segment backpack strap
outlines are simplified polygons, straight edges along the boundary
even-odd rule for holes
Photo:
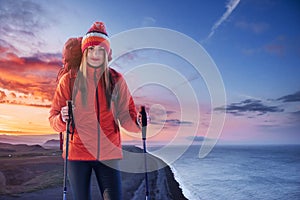
[[[116,92],[114,93],[113,94],[115,86],[120,77],[120,74],[118,72],[111,68],[109,68],[110,73],[109,74],[110,81],[111,85],[110,84],[111,97],[111,101],[114,102],[118,99],[119,96],[118,91],[114,91]]]
[[[69,73],[70,79],[69,87],[70,91],[70,100],[72,100],[73,90],[75,82],[76,76],[75,77],[73,72],[72,74],[72,70],[69,71],[70,75]],[[75,126],[74,117],[72,117],[71,128],[72,126],[71,139],[72,141],[73,139],[74,132]]]

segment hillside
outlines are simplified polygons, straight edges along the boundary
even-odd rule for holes
[[[42,194],[44,200],[60,199],[62,194],[63,174],[63,167],[64,163],[61,157],[61,151],[53,149],[46,149],[39,145],[15,145],[0,143],[0,199],[11,200],[19,199],[28,200],[40,199]],[[183,195],[178,183],[176,181],[171,170],[163,161],[156,157],[149,154],[147,156],[149,166],[160,168],[158,170],[148,173],[150,194],[153,199],[186,199]],[[124,199],[143,199],[145,194],[145,178],[143,173],[122,172],[122,187]],[[144,167],[143,159],[138,159],[134,157],[129,158],[127,153],[134,152],[139,154],[143,152],[140,148],[132,146],[123,146],[124,154],[123,164],[132,163],[139,168]],[[94,175],[92,178],[92,195],[95,199],[99,199],[99,192]],[[69,196],[71,195],[69,191]]]

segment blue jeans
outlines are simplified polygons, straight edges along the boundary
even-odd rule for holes
[[[69,180],[73,193],[74,200],[91,200],[90,186],[92,171],[93,169],[96,176],[99,188],[101,192],[102,196],[104,200],[121,200],[122,198],[121,178],[121,174],[119,170],[117,170],[119,165],[118,160],[112,160],[108,161],[104,161],[103,163],[99,161],[68,161],[68,176]],[[104,163],[108,163],[110,165],[102,164]],[[109,167],[112,166],[113,168]]]

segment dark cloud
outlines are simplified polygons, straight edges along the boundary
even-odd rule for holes
[[[295,122],[300,122],[300,110],[293,112],[290,113],[292,118]]]
[[[54,19],[55,16],[50,14],[48,10],[43,7],[39,2],[24,0],[13,1],[5,0],[0,2],[0,40],[3,40],[21,51],[22,51],[22,48],[29,48],[26,50],[38,49],[46,43],[45,38],[38,36],[45,30],[52,26],[56,23]]]
[[[182,121],[178,119],[174,119],[158,120],[153,119],[155,120],[153,120],[151,119],[150,123],[156,125],[165,125],[163,126],[168,127],[172,126],[171,127],[184,125],[185,126],[189,126],[193,124],[193,122],[187,121]],[[151,115],[150,117],[152,118]]]
[[[295,93],[283,96],[277,99],[278,101],[287,102],[300,102],[300,91],[299,91],[295,92]]]
[[[62,58],[62,54],[60,53],[45,53],[37,52],[39,53],[35,53],[32,57],[34,60],[34,58],[47,63],[50,64],[60,65],[61,67],[62,63],[61,58]]]
[[[165,110],[158,107],[152,107],[150,111],[149,110],[150,123],[154,125],[162,125],[166,128],[170,127],[185,126],[189,126],[193,124],[193,122],[189,121],[184,121],[171,116],[172,115],[176,113],[174,110]],[[148,107],[150,107],[149,105]]]
[[[191,125],[194,123],[187,121],[182,121],[178,119],[167,119],[166,121],[165,119],[165,124],[167,125],[174,126],[187,125]]]
[[[202,142],[206,139],[205,138],[204,136],[189,136],[185,139],[191,140],[197,142]]]
[[[257,115],[263,115],[267,113],[282,112],[285,110],[277,106],[269,106],[264,104],[261,100],[251,99],[247,99],[238,103],[232,103],[228,105],[225,107],[219,107],[214,109],[217,110],[222,111],[226,111],[226,112],[234,115],[239,116],[251,113],[255,113]]]
[[[300,110],[298,111],[293,112],[291,113],[300,117]]]

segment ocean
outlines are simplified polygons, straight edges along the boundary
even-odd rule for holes
[[[278,145],[274,146],[270,145],[266,146],[216,146],[206,157],[201,159],[198,157],[200,146],[192,145],[174,163],[168,163],[171,167],[176,179],[179,183],[185,196],[189,199],[194,200],[221,200],[228,199],[239,200],[259,199],[267,200],[278,199],[287,200],[300,200],[300,146],[287,145],[283,146]],[[169,152],[164,156],[158,155],[161,159],[168,160],[165,156],[173,154],[179,151],[178,147],[173,147],[167,151]]]

